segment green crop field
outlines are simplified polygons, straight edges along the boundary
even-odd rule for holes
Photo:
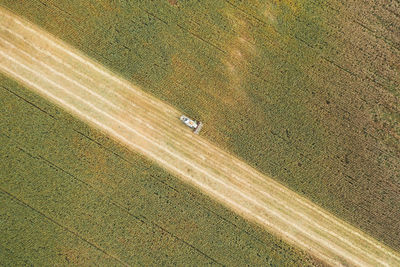
[[[400,250],[400,124],[400,101],[399,36],[400,26],[398,21],[400,6],[398,2],[386,0],[375,1],[247,0],[196,0],[133,1],[113,0],[25,1],[0,0],[1,5],[39,25],[147,91],[180,109],[185,114],[202,120],[205,125],[202,134],[240,157],[258,169],[395,249]],[[96,176],[92,169],[81,169],[89,174]],[[70,159],[77,167],[85,164]]]
[[[119,145],[23,87],[1,75],[0,80],[0,144],[0,263],[5,266],[16,265],[34,265],[43,266],[73,264],[113,266],[127,263],[131,265],[243,265],[250,263],[261,266],[269,265],[284,266],[314,265],[319,263],[303,252],[286,244],[258,227],[249,223],[164,171],[147,160]]]

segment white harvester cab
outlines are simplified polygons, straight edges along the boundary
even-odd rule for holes
[[[183,115],[180,118],[181,121],[187,126],[192,129],[195,134],[198,134],[200,131],[202,127],[202,123],[191,119]]]

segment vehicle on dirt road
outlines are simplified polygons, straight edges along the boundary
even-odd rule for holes
[[[203,125],[202,122],[196,121],[189,118],[183,115],[180,118],[181,121],[187,126],[192,129],[195,134],[199,134],[200,131]]]

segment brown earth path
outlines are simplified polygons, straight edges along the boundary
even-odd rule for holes
[[[257,223],[291,243],[305,250],[332,265],[385,266],[400,266],[400,255],[396,252],[327,212],[231,155],[223,151],[202,137],[193,135],[190,130],[184,127],[179,120],[180,112],[172,107],[143,92],[136,87],[42,30],[5,10],[0,8],[0,71],[4,73],[88,123],[111,136],[116,140],[151,159],[158,164],[227,206],[248,219]]]

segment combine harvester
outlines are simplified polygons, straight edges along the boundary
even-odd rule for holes
[[[180,118],[181,121],[187,126],[192,129],[195,134],[199,134],[200,131],[203,125],[202,122],[199,122],[191,119],[183,115]]]

